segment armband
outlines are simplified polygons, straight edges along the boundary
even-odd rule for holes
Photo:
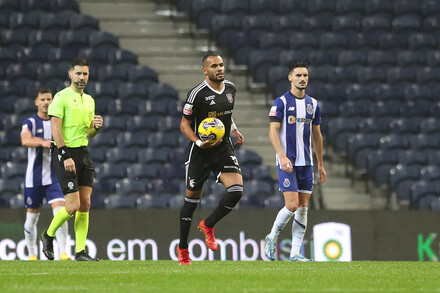
[[[66,146],[65,146],[58,148],[58,152],[59,152],[58,156],[58,160],[61,162],[66,160],[67,159],[71,158],[70,154]]]

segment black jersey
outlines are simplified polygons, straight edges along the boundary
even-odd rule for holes
[[[223,123],[225,127],[225,135],[223,141],[226,141],[230,134],[231,122],[231,118],[235,101],[236,87],[231,81],[225,80],[223,90],[219,92],[213,89],[205,80],[188,92],[186,102],[183,108],[183,114],[185,118],[192,121],[191,126],[198,137],[198,125],[204,118],[212,117],[220,119]]]

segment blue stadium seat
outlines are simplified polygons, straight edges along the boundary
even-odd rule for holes
[[[410,180],[415,181],[419,180],[420,178],[420,169],[421,169],[420,165],[409,166],[407,165],[398,164],[394,168],[390,170],[389,183],[389,187],[392,191],[396,189],[398,184],[404,181]],[[409,199],[409,189],[408,192],[404,195],[408,195],[408,198],[400,198],[403,199]]]
[[[99,31],[99,25],[98,20],[88,15],[78,14],[74,15],[71,16],[69,24],[70,25],[70,29],[74,31]]]
[[[279,51],[284,50],[289,47],[289,38],[290,32],[279,32],[275,33],[269,32],[271,33],[262,33],[259,40],[260,48],[265,51],[263,52],[268,52],[268,50],[272,50],[272,54],[274,53],[273,51]],[[273,58],[277,59],[279,54],[274,54]],[[251,54],[255,52],[255,51],[252,51]],[[256,49],[256,52],[260,52],[258,51]],[[251,58],[248,60],[251,61]]]
[[[272,184],[265,181],[255,180],[251,180],[244,183],[244,193],[248,196],[264,196],[271,195],[273,192],[273,186]]]
[[[209,21],[214,15],[219,13],[220,9],[220,1],[208,0],[193,0],[190,12],[190,17],[196,20],[197,27],[206,29],[209,28]]]
[[[109,65],[105,66],[100,66],[98,72],[98,80],[101,82],[115,83],[126,82],[128,73],[131,68],[130,66],[122,65],[118,65],[116,66],[112,65]]]
[[[22,115],[28,115],[30,116],[34,114],[36,110],[36,106],[34,100],[29,98],[20,98],[22,99],[17,99],[14,104],[14,110],[15,114]]]
[[[249,1],[247,0],[242,1],[228,0],[222,0],[220,4],[220,10],[223,15],[229,15],[241,13],[242,14],[247,14],[249,11]]]
[[[383,70],[378,70],[378,68],[368,67],[362,67],[357,70],[357,76],[359,83],[364,84],[380,83],[386,80],[386,72]]]
[[[141,66],[137,65],[139,66],[132,66],[128,72],[128,79],[130,82],[157,83],[158,81],[158,77],[156,71],[155,72],[152,68],[145,66]]]
[[[51,3],[51,10],[54,12],[62,12],[67,11],[77,13],[79,13],[79,6],[77,2],[73,0],[52,0]]]
[[[428,195],[423,197],[422,197],[419,202],[418,207],[419,210],[425,210],[440,211],[440,197],[437,195]]]
[[[379,37],[379,43],[380,49],[385,50],[390,50],[395,48],[399,50],[406,49],[408,45],[408,43],[409,33],[387,33],[385,34],[380,34]]]
[[[153,196],[149,194],[145,194],[137,198],[137,206],[136,204],[137,209],[145,209],[158,208],[162,209],[163,208],[167,208],[169,199],[169,197],[161,195],[159,196]]]
[[[132,179],[124,178],[124,179],[116,183],[116,193],[120,195],[126,196],[137,195],[142,195],[146,193],[146,184],[145,180]]]
[[[320,48],[324,50],[328,50],[333,49],[343,50],[347,48],[349,41],[345,33],[326,32],[328,33],[326,33],[320,34],[319,38]]]
[[[162,164],[161,168],[159,169],[159,173],[158,178],[162,179],[165,181],[175,179],[184,179],[185,172],[185,168],[183,164],[178,164],[164,163],[166,164]]]
[[[255,50],[250,52],[248,61],[247,66],[248,64],[248,70],[253,76],[254,81],[260,83],[265,82],[267,78],[267,68],[271,66],[276,65],[277,61],[277,55],[275,51],[271,50]]]
[[[108,104],[107,109],[109,115],[124,115],[131,116],[136,115],[138,114],[139,106],[142,105],[143,99],[142,99],[138,97],[133,97],[135,98],[124,99],[126,100],[119,99],[113,100]]]
[[[20,4],[21,10],[21,11],[25,12],[34,11],[50,11],[51,9],[50,0],[21,0],[21,6]]]
[[[421,100],[423,101],[410,101],[403,103],[401,107],[400,106],[401,116],[404,117],[417,117],[424,118],[429,117],[431,108],[432,108],[432,104],[426,101]]]
[[[251,33],[249,32],[260,34],[266,32],[270,32],[271,28],[271,18],[268,18],[266,15],[263,14],[259,15],[245,15],[241,21],[241,27],[242,31],[246,33]]]
[[[127,177],[133,180],[138,179],[154,179],[158,177],[159,173],[159,169],[161,168],[162,164],[148,162],[148,163],[141,160],[140,161],[139,159],[140,163],[130,164],[127,168]],[[140,158],[141,154],[139,154]]]
[[[134,83],[126,82],[120,84],[118,90],[118,98],[122,99],[125,101],[130,98],[133,99],[133,98],[137,98],[141,100],[143,100],[147,99],[147,94],[148,86],[142,83]],[[127,72],[131,69],[127,68]]]
[[[177,100],[178,98],[178,94],[176,90],[171,86],[167,84],[152,84],[148,89],[148,97],[153,100],[166,99]]]
[[[133,163],[137,162],[137,153],[135,152],[124,149],[121,149],[117,147],[110,149],[107,153],[107,159],[110,164],[127,163]]]
[[[176,117],[167,116],[165,117],[161,117],[158,122],[158,130],[162,132],[175,132],[180,134],[180,126],[181,120],[174,118]]]
[[[95,48],[111,48],[118,49],[119,45],[118,38],[114,35],[107,32],[103,32],[99,31],[100,32],[95,32],[91,33],[89,37],[89,41],[90,47]]]
[[[201,207],[203,209],[207,209],[214,210],[218,206],[220,198],[215,195],[211,194],[208,195],[204,196],[203,196],[200,201]]]
[[[171,155],[171,150],[167,148],[162,148],[160,149],[149,147],[140,151],[138,155],[139,158],[139,162],[146,164],[158,163],[163,164],[169,161],[169,159]]]
[[[16,50],[13,48],[0,48],[0,61],[5,67],[16,63],[17,57]],[[6,69],[4,68],[3,68],[4,70]]]
[[[136,203],[137,197],[136,195],[130,196],[123,196],[116,194],[112,194],[104,199],[105,208],[108,209],[116,209],[125,208],[132,209],[136,207]]]
[[[265,199],[264,202],[264,207],[267,209],[274,209],[278,210],[284,207],[285,206],[285,202],[283,197],[278,194],[276,195],[270,196]]]
[[[15,64],[17,65],[12,65],[8,67],[6,71],[7,77],[7,79],[11,81],[15,81],[20,80],[20,81],[27,80],[35,80],[35,69],[32,67],[25,64],[26,65],[20,64]]]
[[[402,135],[398,134],[393,134],[385,136],[384,136],[380,139],[379,144],[380,149],[383,150],[387,150],[392,151],[405,149],[409,148],[409,137],[407,136]]]
[[[369,110],[373,102],[366,100],[363,99],[361,100],[342,102],[344,103],[340,104],[339,109],[340,113],[344,113],[346,115],[353,117],[366,117],[370,115]]]
[[[134,116],[128,120],[127,123],[127,130],[135,134],[140,131],[147,131],[154,132],[158,130],[159,119],[158,116]]]
[[[26,64],[32,67],[37,67],[41,66],[40,64],[48,61],[48,53],[46,49],[44,48],[25,48],[17,52],[17,60],[19,63]]]
[[[42,14],[41,12],[31,12],[27,13],[14,13],[10,16],[9,21],[9,27],[14,30],[22,29],[24,31],[34,30],[38,30],[39,29],[40,17]]]
[[[361,19],[358,14],[354,13],[356,14],[345,15],[339,16],[334,18],[332,22],[332,30],[336,32],[343,33],[356,33],[360,31],[362,27]],[[355,3],[359,3],[357,2],[352,2]]]
[[[136,147],[143,148],[148,146],[148,137],[150,133],[149,131],[145,131],[130,132],[120,133],[117,138],[117,144],[118,148],[123,149],[128,152],[135,152],[135,151],[131,149]]]
[[[184,202],[184,196],[182,195],[177,195],[169,199],[168,205],[170,208],[171,209],[179,209],[183,206]]]
[[[421,166],[426,165],[427,161],[427,153],[425,152],[421,152],[414,150],[402,150],[398,151],[398,163],[404,166],[411,166],[409,165]]]
[[[2,195],[0,196],[0,200],[5,197],[15,195],[23,192],[24,182],[24,174],[23,172],[23,177],[19,177],[11,178],[10,179],[6,178],[0,179],[0,190],[2,191]],[[7,207],[9,207],[9,199],[8,197]]]
[[[440,66],[440,52],[435,50],[433,51],[428,51],[426,55],[426,63],[436,67]],[[1,50],[0,52],[0,57],[1,55]]]
[[[440,68],[439,68],[425,67],[427,68],[422,68],[418,70],[416,75],[417,77],[417,81],[422,84],[437,84],[440,80],[440,75],[439,77],[440,72]]]
[[[279,13],[283,14],[286,13],[298,12],[299,13],[306,14],[308,11],[308,2],[303,1],[299,0],[284,0],[279,2]]]
[[[397,153],[393,151],[381,150],[377,150],[368,154],[366,161],[366,168],[368,173],[371,178],[374,178],[376,171],[380,166],[384,166],[385,165],[389,166],[389,170],[393,167],[398,163]],[[384,181],[383,183],[386,183],[386,177]]]
[[[359,133],[361,134],[357,134],[350,136],[346,145],[347,147],[346,149],[348,157],[355,165],[355,167],[360,168],[365,168],[367,163],[366,164],[367,152],[364,150],[376,150],[377,148],[380,137],[380,134],[363,134]],[[361,157],[361,152],[363,153]]]
[[[262,161],[261,157],[255,152],[254,151],[241,148],[235,151],[236,156],[241,166],[242,165],[260,165]]]
[[[3,30],[1,31],[0,40],[0,44],[4,47],[8,47],[17,49],[21,49],[22,47],[27,46],[27,34],[29,33],[22,30]]]
[[[111,47],[101,46],[103,47],[91,48],[85,48],[80,50],[78,54],[78,56],[83,57],[88,59],[96,65],[108,65],[108,57],[110,53],[117,50],[115,47]]]
[[[106,162],[101,165],[97,166],[95,169],[96,173],[96,177],[101,180],[102,179],[106,180],[109,179],[115,179],[120,180],[126,177],[126,175],[127,165],[121,164],[116,164],[116,162]]]
[[[119,49],[114,51],[110,51],[108,56],[108,60],[110,64],[124,64],[122,63],[137,65],[138,60],[136,55],[130,51],[126,50]]]
[[[423,31],[429,33],[438,33],[440,29],[440,21],[437,15],[432,17],[429,17],[424,19],[423,22],[422,27],[423,25]]]
[[[307,2],[308,6],[308,11],[312,14],[332,13],[336,13],[336,6],[334,1],[318,0],[312,0]]]
[[[62,13],[58,13],[56,14],[44,14],[40,16],[39,24],[40,22],[39,28],[43,31],[47,32],[48,31],[58,34],[62,31],[70,29],[69,28],[69,18],[66,14]]]
[[[157,100],[149,100],[141,102],[139,106],[139,115],[143,116],[168,115],[169,109],[167,109],[171,106],[175,106],[178,101],[164,100],[159,99]],[[180,116],[182,112],[180,110],[179,115]]]
[[[179,187],[182,183],[181,180],[169,180],[155,179],[153,180],[149,180],[148,184],[147,185],[147,192],[153,195],[168,194],[177,194],[179,191]]]
[[[401,119],[395,119],[390,122],[389,127],[392,133],[404,135],[407,134],[416,134],[420,132],[420,124],[417,123],[416,124],[414,120],[410,120],[403,118],[399,118]]]
[[[271,19],[271,23],[272,31],[278,33],[282,32],[287,33],[289,33],[303,29],[302,28],[302,23],[304,20],[304,15],[300,13],[296,12],[288,14],[279,16]],[[285,14],[286,11],[281,12]],[[280,41],[283,42],[282,38]]]
[[[416,51],[399,51],[397,54],[397,65],[401,66],[402,67],[415,66],[419,66],[425,64],[426,60],[426,55],[424,52]]]
[[[429,165],[427,166],[422,168],[420,172],[421,178],[423,178],[425,180],[432,181],[434,182],[440,180],[440,167],[436,165]],[[431,163],[431,162],[428,156],[428,163],[432,164]]]
[[[278,12],[279,2],[281,1],[277,0],[253,0],[249,2],[249,13],[254,14],[259,14],[276,13]]]
[[[392,119],[393,118],[387,117],[379,117],[377,118],[370,118],[362,119],[359,123],[358,129],[360,133],[365,134],[371,134],[375,133],[388,134],[390,130],[390,123]]]
[[[421,181],[417,181],[410,186],[410,205],[413,207],[418,207],[420,202],[423,197],[428,196],[434,196],[439,197],[440,195],[440,189],[438,185],[431,181],[424,180],[423,176]]]
[[[423,16],[434,16],[440,14],[440,4],[438,1],[432,0],[428,0],[430,1],[422,1],[420,5],[421,5],[421,12]]]
[[[264,202],[266,198],[265,196],[257,195],[247,195],[245,190],[245,193],[238,204],[238,208],[241,209],[260,209],[264,208]]]
[[[416,151],[423,152],[427,151],[428,150],[438,150],[440,146],[440,138],[438,135],[424,134],[420,134],[413,140],[411,140],[411,148]]]
[[[27,163],[27,152],[28,152],[27,148],[17,148],[17,149],[11,152],[10,159],[12,163],[16,164]]]
[[[11,13],[14,11],[20,11],[20,1],[12,0],[1,0],[0,3],[0,9],[5,12],[10,13]]]
[[[427,50],[436,49],[438,45],[437,46],[437,41],[435,36],[426,34],[424,33],[416,33],[411,35],[410,34],[408,41],[408,46],[410,50]]]
[[[2,179],[14,179],[19,178],[23,181],[24,180],[24,176],[26,169],[27,164],[25,163],[19,163],[7,162],[6,164],[1,166],[1,171]]]
[[[392,18],[386,15],[381,14],[383,15],[374,15],[368,16],[362,19],[362,31],[365,33],[382,33],[390,31]]]
[[[364,12],[364,2],[362,1],[341,0],[340,0],[336,1],[336,12],[338,15],[351,14],[363,14]]]
[[[244,180],[248,180],[252,179],[252,172],[253,166],[242,166],[241,168],[242,176]]]
[[[440,122],[438,118],[430,117],[432,118],[427,118],[422,120],[420,126],[420,131],[425,134],[437,135],[440,134],[440,129],[438,126]]]
[[[260,166],[253,167],[251,168],[252,174],[252,178],[258,180],[265,180],[270,181],[272,180],[270,166],[262,165]]]
[[[88,47],[89,43],[88,36],[81,32],[69,31],[62,31],[59,36],[58,41],[60,47],[63,48],[79,48]]]
[[[399,1],[393,2],[393,9],[392,11],[394,15],[412,14],[416,14],[420,13],[421,8],[420,6],[420,2],[422,1],[415,1],[401,0],[403,1]]]
[[[395,18],[392,22],[392,31],[396,33],[403,32],[418,32],[421,27],[421,20],[419,16],[413,15],[403,15]]]
[[[367,61],[368,53],[364,51],[341,51],[338,58],[338,63],[340,66],[359,65],[367,65]]]
[[[317,35],[303,32],[296,32],[290,34],[289,43],[289,48],[293,50],[319,49],[319,40]]]
[[[373,50],[368,53],[368,65],[371,66],[377,67],[394,66],[396,65],[396,55],[394,52],[384,51],[377,51]]]

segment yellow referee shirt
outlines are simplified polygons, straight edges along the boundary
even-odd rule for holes
[[[63,119],[61,129],[65,142],[66,146],[71,148],[84,146],[88,146],[88,141],[87,132],[94,118],[95,110],[95,104],[94,100],[91,96],[84,93],[81,95],[73,90],[69,87],[68,87],[55,94],[54,98],[48,109],[48,115],[57,117]]]

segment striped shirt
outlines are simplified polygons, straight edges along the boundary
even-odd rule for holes
[[[39,147],[28,147],[28,161],[25,178],[25,187],[29,188],[49,185],[58,182],[54,168],[51,163],[51,157],[47,148]],[[33,137],[39,137],[45,140],[50,140],[52,137],[50,120],[43,120],[35,113],[34,115],[26,119],[23,123],[21,133],[30,132]]]
[[[312,125],[319,125],[321,122],[320,106],[316,99],[311,97],[306,94],[303,98],[297,98],[289,91],[276,99],[270,110],[269,116],[271,117],[271,121],[278,121],[282,123],[278,134],[280,139],[281,145],[285,154],[295,166],[313,166],[311,134],[312,136]],[[277,166],[280,162],[279,155],[276,155],[276,160]]]

